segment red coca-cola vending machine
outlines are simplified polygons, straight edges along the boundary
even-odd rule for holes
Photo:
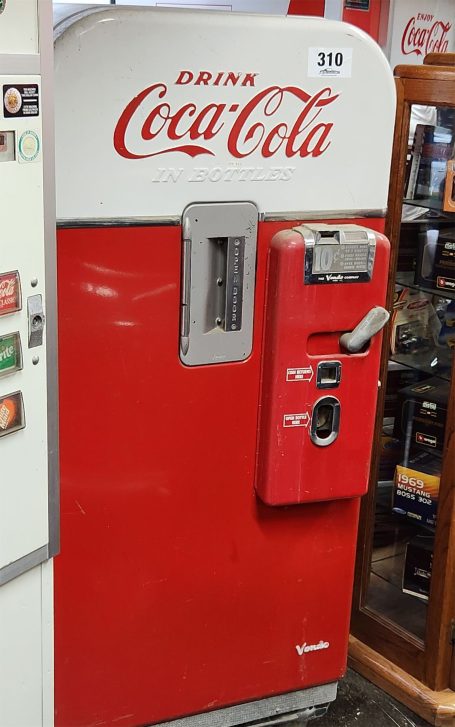
[[[375,42],[354,27],[325,20],[141,8],[106,7],[66,17],[56,28],[56,129],[61,401],[61,551],[55,570],[56,726],[65,727],[162,725],[193,727],[303,723],[325,711],[345,670],[359,498],[366,489],[372,436],[388,262],[388,244],[383,235],[395,102],[392,72]]]

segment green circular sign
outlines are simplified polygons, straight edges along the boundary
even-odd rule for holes
[[[36,131],[28,130],[23,132],[19,140],[18,148],[21,158],[25,161],[34,161],[38,156],[40,148],[40,141]]]

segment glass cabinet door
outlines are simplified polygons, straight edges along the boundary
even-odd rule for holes
[[[413,105],[411,109],[411,119],[399,242],[394,305],[391,322],[385,396],[385,406],[379,445],[379,464],[375,503],[375,517],[369,574],[364,605],[369,610],[423,642],[426,628],[427,608],[432,572],[434,537],[438,519],[438,502],[455,336],[455,240],[454,109]]]

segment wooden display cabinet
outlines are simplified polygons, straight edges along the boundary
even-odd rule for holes
[[[391,267],[387,304],[392,316],[387,333],[384,337],[374,445],[369,490],[362,503],[349,653],[351,666],[434,724],[455,725],[455,396],[453,354],[455,347],[455,214],[447,203],[447,194],[455,199],[455,183],[447,178],[455,152],[455,56],[450,55],[446,64],[433,54],[423,66],[398,66],[395,71],[397,90],[397,113],[386,232],[392,244]]]

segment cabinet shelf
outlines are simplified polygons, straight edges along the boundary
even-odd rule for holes
[[[408,368],[422,372],[431,376],[436,376],[450,382],[451,374],[451,355],[450,350],[442,347],[436,347],[424,353],[419,353],[401,354],[397,353],[390,356],[390,360],[396,363],[402,364]]]
[[[439,213],[443,216],[451,217],[453,218],[455,213],[448,211],[442,209],[442,203],[440,199],[428,197],[429,198],[417,199],[404,199],[403,202],[404,204],[418,207],[423,207],[429,210],[435,211]]]
[[[392,495],[393,482],[386,480],[378,483],[376,510],[376,519],[380,526],[375,532],[371,562],[371,575],[366,605],[368,609],[388,619],[418,638],[423,640],[425,631],[427,604],[424,600],[403,592],[402,585],[406,548],[407,543],[417,534],[432,534],[429,528],[400,517],[391,512],[390,506]]]
[[[401,578],[398,574],[403,570],[405,550],[394,555],[385,555],[379,551],[373,551],[370,584],[366,606],[370,610],[391,621],[423,641],[425,633],[427,606],[426,602],[402,591],[401,584]]]
[[[405,287],[425,293],[425,294],[437,296],[449,300],[455,300],[455,292],[418,285],[414,281],[414,272],[401,272],[397,271],[396,278],[396,284]]]

